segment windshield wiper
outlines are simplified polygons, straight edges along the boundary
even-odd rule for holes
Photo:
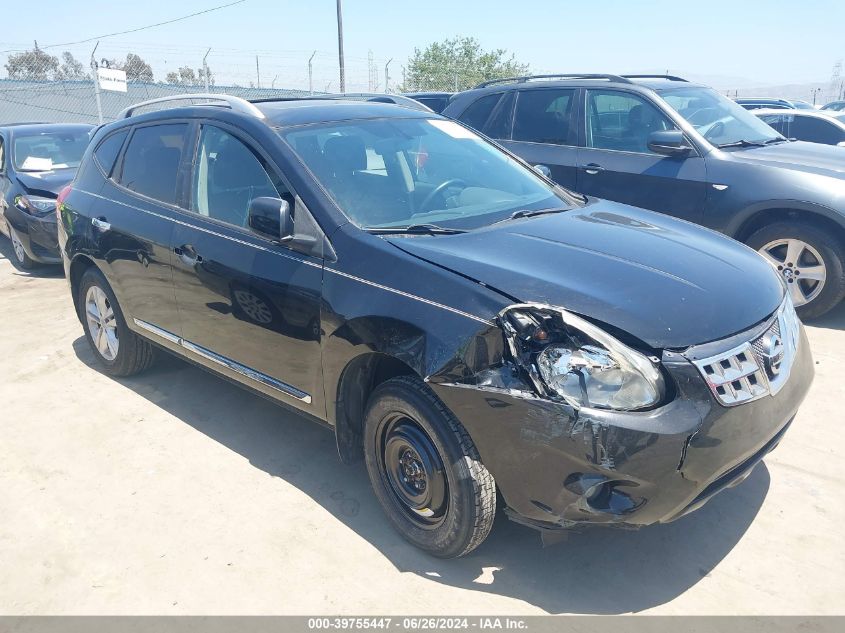
[[[763,144],[765,145],[769,145],[774,143],[787,142],[793,141],[796,139],[791,139],[783,137],[779,138],[774,138],[766,140]]]
[[[571,210],[567,207],[562,207],[560,208],[550,208],[534,210],[524,209],[518,210],[514,212],[508,217],[497,221],[492,224],[495,224],[521,218],[525,218],[538,216],[548,214],[563,212]]]
[[[741,139],[734,142],[724,143],[716,145],[717,148],[742,147],[761,147],[765,145],[765,142],[755,141],[750,141],[745,139]]]
[[[468,231],[464,229],[442,227],[434,224],[422,223],[424,224],[414,224],[402,227],[365,227],[365,231],[375,234],[421,234],[442,235],[466,233]]]

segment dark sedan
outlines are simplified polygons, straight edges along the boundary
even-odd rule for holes
[[[26,124],[0,126],[0,230],[8,236],[12,242],[15,259],[20,267],[27,269],[38,263],[59,264],[60,260],[57,242],[56,215],[56,199],[61,189],[71,182],[88,143],[91,125],[71,124],[26,123]]]

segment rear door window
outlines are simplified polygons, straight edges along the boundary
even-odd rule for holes
[[[573,89],[539,89],[521,91],[518,96],[514,118],[513,140],[520,141],[561,145],[574,145],[571,122],[572,108],[575,102]]]
[[[94,157],[96,161],[106,175],[110,176],[120,150],[128,134],[128,129],[112,134],[102,141],[94,151]]]
[[[177,187],[179,167],[185,147],[188,130],[188,123],[174,123],[135,128],[124,155],[120,179],[120,184],[132,191],[168,204],[177,204]]]
[[[501,97],[503,93],[494,93],[480,98],[470,105],[458,118],[463,123],[477,130],[482,131]]]

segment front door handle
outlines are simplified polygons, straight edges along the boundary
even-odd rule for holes
[[[599,172],[604,171],[604,168],[598,164],[594,163],[590,163],[582,167],[587,174],[592,175],[597,175]]]
[[[98,218],[94,218],[91,220],[92,226],[102,232],[109,231],[111,228],[111,224],[102,217]]]
[[[182,245],[182,246],[174,248],[175,253],[186,266],[194,266],[202,262],[203,258],[196,251],[191,245]]]

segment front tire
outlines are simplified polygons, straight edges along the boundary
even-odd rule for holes
[[[845,297],[845,247],[833,235],[814,225],[801,222],[775,222],[760,229],[751,235],[746,243],[767,259],[784,278],[797,312],[803,320],[820,316],[832,309]]]
[[[27,254],[22,242],[13,227],[7,222],[7,226],[13,249],[16,261],[19,267],[25,270],[30,270],[35,267],[35,262]]]
[[[151,343],[143,339],[129,329],[113,291],[101,272],[93,267],[85,271],[79,284],[77,304],[84,327],[86,338],[104,372],[113,376],[130,376],[148,369],[154,362],[154,349]]]
[[[416,377],[402,376],[388,380],[377,387],[370,398],[365,417],[364,450],[369,477],[378,500],[396,530],[412,544],[437,557],[452,558],[465,555],[480,545],[491,531],[496,507],[496,491],[494,479],[482,463],[473,441],[460,423],[437,397]]]

